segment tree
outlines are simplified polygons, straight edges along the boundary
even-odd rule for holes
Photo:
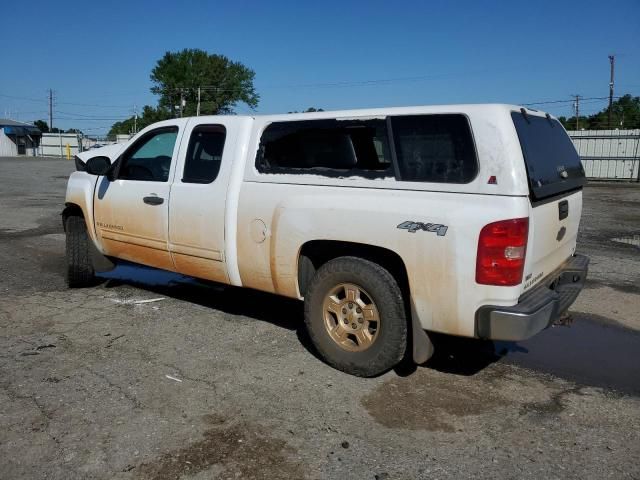
[[[598,128],[612,128],[629,129],[640,128],[640,97],[633,97],[628,93],[612,103],[611,116],[611,125],[609,125],[608,118],[609,107],[604,109],[596,114],[589,117],[589,128],[595,129]]]
[[[305,113],[317,112],[321,112],[325,111],[321,108],[310,107],[301,112],[297,111],[290,111],[287,113]]]
[[[160,96],[159,107],[169,111],[174,111],[175,107],[180,105],[182,98],[185,102],[182,111],[183,116],[196,115],[197,107],[198,88],[200,88],[200,114],[228,114],[233,112],[238,103],[243,103],[252,108],[257,107],[259,99],[253,84],[255,73],[241,63],[232,61],[223,55],[211,54],[199,49],[185,49],[179,52],[166,52],[153,69],[150,77],[154,85],[150,91]]]
[[[630,94],[626,94],[612,102],[611,114],[611,125],[609,125],[608,116],[609,109],[608,106],[596,113],[588,117],[579,116],[579,129],[633,129],[640,128],[640,97],[634,97]],[[575,130],[576,126],[576,118],[574,116],[569,118],[559,117],[559,120],[567,130]]]
[[[46,121],[42,120],[37,120],[33,123],[35,127],[36,127],[43,133],[48,133],[49,131],[49,127]]]
[[[109,131],[108,135],[127,134],[137,133],[136,130],[138,131],[153,123],[168,119],[172,117],[171,112],[168,110],[160,107],[156,108],[147,105],[143,109],[136,122],[135,115],[125,120],[114,123]]]
[[[57,128],[50,128],[47,122],[43,120],[37,120],[32,123],[43,133],[67,133],[84,134],[81,130],[73,128],[68,129],[64,130]]]

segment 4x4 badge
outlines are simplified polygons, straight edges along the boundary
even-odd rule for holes
[[[416,231],[421,230],[429,232],[436,232],[438,236],[445,236],[448,229],[448,226],[441,224],[424,223],[420,222],[408,221],[404,221],[396,227],[399,229],[404,229],[411,233],[415,233]]]

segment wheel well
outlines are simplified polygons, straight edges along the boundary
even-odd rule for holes
[[[371,245],[349,242],[325,240],[316,240],[305,243],[301,248],[298,261],[298,282],[300,294],[304,296],[311,281],[317,270],[325,263],[335,258],[345,256],[352,256],[362,258],[376,263],[389,271],[397,281],[407,302],[409,298],[409,286],[407,272],[404,262],[396,252],[385,248]]]
[[[80,206],[70,203],[66,203],[64,209],[61,214],[62,218],[63,228],[66,232],[66,221],[68,217],[75,216],[79,216],[84,218],[84,214]]]

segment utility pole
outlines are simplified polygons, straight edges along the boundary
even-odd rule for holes
[[[582,95],[575,94],[577,95],[573,95],[574,99],[575,116],[576,120],[576,131],[579,130],[579,103],[581,96]]]
[[[134,105],[134,136],[137,132],[137,105]]]
[[[180,116],[182,119],[183,115],[183,110],[185,102],[184,101],[184,92],[182,88],[180,88],[180,99],[179,108]]]
[[[197,98],[197,109],[196,116],[200,116],[201,97],[201,87],[198,87]]]
[[[614,90],[614,77],[615,59],[615,55],[610,55],[608,56],[610,63],[610,72],[609,95],[608,119],[608,127],[612,129],[612,106]]]
[[[177,111],[179,107],[176,105],[175,100],[174,90],[172,88],[169,92],[171,107],[172,116],[173,118],[177,118]],[[178,90],[176,89],[175,89],[176,92]]]
[[[49,89],[49,130],[52,131],[53,129],[53,93],[52,89]]]

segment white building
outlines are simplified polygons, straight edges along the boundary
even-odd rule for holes
[[[16,156],[20,155],[37,156],[41,137],[41,133],[39,129],[33,125],[6,119],[0,119],[0,156]]]
[[[51,157],[59,157],[63,158],[68,156],[72,158],[84,149],[81,135],[74,133],[44,133],[41,138],[40,147],[37,155]]]

